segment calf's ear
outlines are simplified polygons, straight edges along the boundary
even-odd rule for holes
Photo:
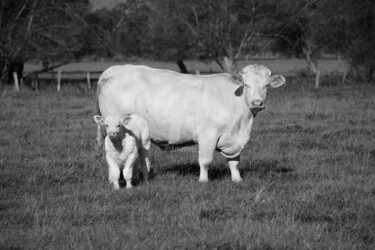
[[[129,125],[128,124],[131,119],[131,116],[127,116],[122,118],[121,118],[120,122],[125,126],[125,125]]]
[[[280,75],[273,75],[275,76],[271,76],[270,81],[270,83],[271,87],[276,88],[284,84],[286,81],[285,77]]]
[[[94,116],[94,121],[98,124],[103,124],[104,123],[102,117],[103,116],[97,115]]]

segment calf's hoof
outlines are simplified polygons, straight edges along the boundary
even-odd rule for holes
[[[232,178],[232,180],[233,182],[238,183],[242,181],[242,178],[240,177],[238,178]]]
[[[208,182],[208,178],[199,178],[199,182],[203,183],[207,183]]]

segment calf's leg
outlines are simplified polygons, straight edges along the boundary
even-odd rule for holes
[[[120,172],[120,168],[118,164],[107,154],[106,157],[109,169],[109,174],[108,178],[109,182],[113,184],[114,189],[117,190],[120,188],[119,184]]]
[[[124,162],[123,175],[126,182],[126,188],[131,188],[133,187],[131,183],[131,181],[133,173],[133,168],[137,161],[138,154],[132,154],[134,155],[129,155],[129,156],[125,163]]]

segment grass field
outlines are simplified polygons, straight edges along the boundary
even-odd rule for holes
[[[236,249],[375,249],[375,88],[351,86],[339,87],[325,87],[315,90],[296,78],[287,78],[287,84],[275,90],[270,90],[266,110],[258,115],[253,126],[252,138],[244,151],[240,167],[244,181],[238,184],[232,183],[225,159],[217,154],[210,172],[210,182],[206,184],[198,183],[197,147],[192,147],[170,152],[164,152],[152,147],[151,160],[156,170],[156,175],[148,185],[142,183],[131,190],[113,191],[107,180],[107,168],[103,158],[95,158],[95,124],[92,117],[96,110],[95,92],[85,92],[69,87],[58,93],[52,90],[36,92],[26,91],[14,92],[2,91],[0,101],[0,249]]]

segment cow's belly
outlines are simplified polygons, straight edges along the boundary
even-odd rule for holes
[[[196,127],[197,111],[195,110],[194,99],[181,97],[167,89],[149,89],[146,91],[128,86],[128,88],[124,88],[120,90],[117,88],[102,94],[99,101],[101,111],[103,116],[112,115],[116,115],[123,116],[131,114],[136,114],[146,119],[150,130],[150,136],[153,142],[158,145],[189,145],[197,143]],[[105,105],[100,104],[105,103]]]

